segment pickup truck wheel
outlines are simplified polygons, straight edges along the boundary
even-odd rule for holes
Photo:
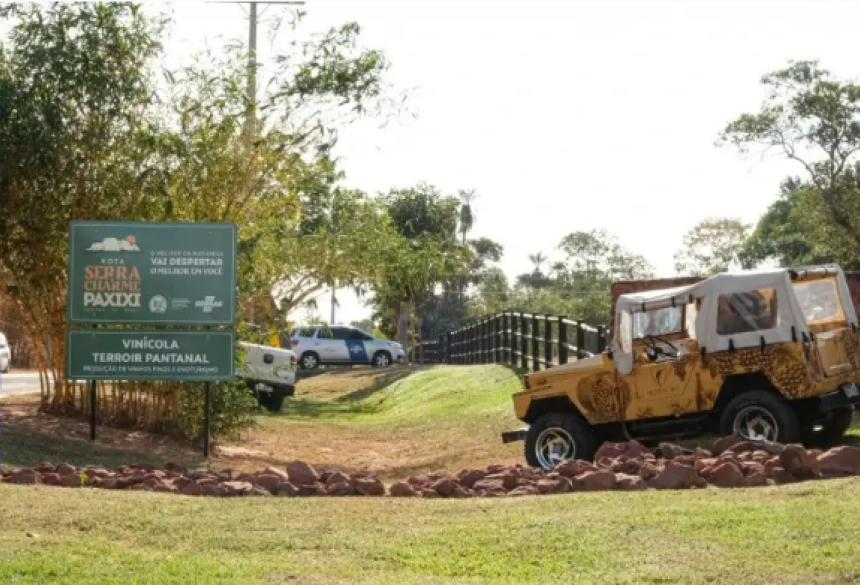
[[[273,394],[262,396],[260,402],[265,409],[271,412],[280,412],[286,396],[282,394]]]
[[[307,370],[313,370],[319,368],[319,358],[317,354],[309,351],[301,355],[300,361],[300,365],[302,369]]]
[[[551,469],[565,460],[574,459],[592,460],[596,449],[595,438],[588,424],[578,416],[572,413],[557,412],[545,414],[539,418],[529,427],[525,441],[525,459],[530,466],[546,469]]]
[[[797,415],[789,404],[775,392],[762,390],[754,390],[743,393],[731,400],[722,413],[720,424],[720,433],[724,436],[735,434],[754,440],[764,440],[786,444],[799,442],[800,427]]]
[[[804,427],[801,432],[803,444],[809,448],[829,448],[835,445],[840,440],[851,425],[853,420],[853,411],[836,414],[832,419],[818,423],[811,424]],[[821,426],[820,430],[815,429],[816,426]]]

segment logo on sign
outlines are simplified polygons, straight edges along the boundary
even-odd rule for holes
[[[190,307],[191,303],[190,299],[180,298],[171,299],[171,306],[173,310],[179,310],[186,309]]]
[[[150,312],[155,313],[165,313],[167,309],[167,301],[164,297],[160,295],[156,295],[151,298],[149,302],[149,306]]]
[[[214,308],[221,308],[223,305],[223,301],[216,301],[214,296],[205,296],[203,301],[198,301],[195,303],[195,307],[203,309],[203,313],[211,313]]]
[[[95,242],[91,244],[87,251],[94,252],[135,252],[140,251],[135,236],[130,235],[123,239],[110,237],[105,238],[100,242]]]

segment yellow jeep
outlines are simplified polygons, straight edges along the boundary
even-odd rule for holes
[[[515,415],[530,426],[502,434],[503,442],[525,440],[525,458],[530,465],[547,469],[570,458],[591,460],[602,441],[637,440],[647,444],[709,434],[739,434],[753,440],[763,439],[785,443],[802,442],[810,446],[825,446],[839,439],[849,427],[854,407],[860,400],[860,338],[856,314],[843,271],[836,264],[720,274],[686,286],[621,295],[617,298],[611,343],[605,353],[526,375],[523,390],[513,395]]]

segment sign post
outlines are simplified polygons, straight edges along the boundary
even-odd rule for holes
[[[204,383],[204,456],[209,457],[211,382],[235,380],[236,258],[236,224],[230,223],[72,221],[69,230],[68,315],[66,370],[68,380],[90,380],[90,440],[96,439],[97,380],[123,381],[128,380],[192,381]],[[165,325],[184,325],[184,330],[154,329]],[[76,324],[90,324],[93,330],[73,329]],[[108,330],[96,330],[99,324],[114,326]]]

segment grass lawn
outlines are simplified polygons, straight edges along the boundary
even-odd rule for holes
[[[550,583],[807,584],[860,582],[860,540],[856,539],[857,501],[860,496],[860,478],[761,489],[585,494],[492,500],[300,499],[266,498],[232,499],[202,499],[151,493],[8,486],[0,487],[0,583],[295,583],[299,584]]]
[[[477,500],[417,500],[342,498],[259,498],[237,499],[192,498],[152,493],[0,485],[0,583],[213,583],[378,584],[519,583],[776,584],[860,583],[860,540],[856,537],[860,478],[754,489],[589,494]],[[518,425],[511,413],[510,394],[518,388],[517,378],[501,365],[418,369],[360,369],[307,377],[280,414],[261,417],[261,428],[231,444],[212,462],[215,467],[253,468],[298,458],[321,466],[372,470],[387,478],[403,478],[405,474],[522,461],[521,445],[501,445],[499,431]],[[0,446],[3,464],[27,465],[46,460],[79,464],[177,461],[200,465],[196,452],[161,438],[100,428],[96,445],[88,443],[86,422],[37,415],[20,396],[2,403],[3,423]]]

